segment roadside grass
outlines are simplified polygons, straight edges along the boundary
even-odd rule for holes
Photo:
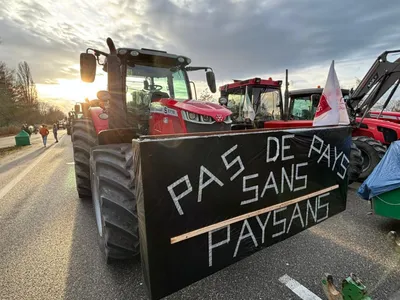
[[[14,153],[18,151],[23,150],[21,149],[25,146],[9,146],[11,147],[0,148],[0,158],[5,157],[6,155]]]
[[[0,137],[3,137],[15,135],[21,131],[21,127],[15,126],[8,126],[4,127],[0,127]]]

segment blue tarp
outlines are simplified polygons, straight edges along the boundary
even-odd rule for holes
[[[392,142],[384,156],[380,162],[369,176],[358,189],[358,193],[364,200],[369,200],[378,195],[400,188],[400,141]]]

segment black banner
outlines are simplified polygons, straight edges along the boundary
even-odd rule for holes
[[[347,188],[347,172],[351,142],[351,129],[347,127],[275,131],[250,131],[198,136],[134,140],[133,145],[138,161],[136,173],[137,201],[138,208],[142,263],[146,286],[151,299],[159,299],[177,291],[261,249],[290,237],[344,210],[346,206]]]

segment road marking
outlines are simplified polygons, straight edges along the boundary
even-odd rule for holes
[[[74,162],[69,162],[65,164],[69,165],[74,165],[76,163]]]
[[[302,299],[305,300],[323,300],[305,287],[295,280],[286,274],[279,278],[280,282],[284,284],[297,295]]]
[[[49,147],[47,151],[43,153],[43,155],[38,158],[29,165],[23,172],[18,175],[12,180],[3,188],[0,191],[0,200],[14,188],[30,171],[45,157],[54,149]]]

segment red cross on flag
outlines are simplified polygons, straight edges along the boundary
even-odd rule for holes
[[[313,122],[313,126],[322,126],[344,124],[348,124],[350,123],[346,107],[341,90],[337,76],[334,67],[334,61],[332,61],[329,71],[326,83],[322,94],[315,114]]]

